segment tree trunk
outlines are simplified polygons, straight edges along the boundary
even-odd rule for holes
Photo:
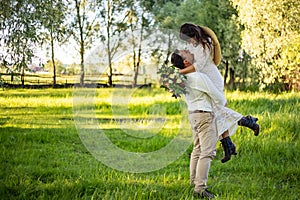
[[[135,87],[136,85],[136,79],[137,81],[136,77],[137,77],[136,73],[137,69],[135,68],[137,68],[136,64],[137,66],[136,59],[135,45],[136,47],[134,35],[133,30],[134,32],[132,23],[131,21],[131,26],[132,40],[132,44],[133,48],[132,46],[133,56],[133,66],[134,76],[132,86]]]
[[[51,47],[51,58],[53,69],[53,88],[55,88],[56,84],[56,67],[55,63],[54,48],[54,41],[53,34],[52,30],[53,31],[51,27],[50,33]]]
[[[84,45],[83,43],[85,42],[81,41],[80,53],[81,59],[81,64],[80,62],[81,70],[80,81],[80,85],[83,86],[84,84],[84,79],[85,75],[84,68]]]
[[[143,38],[144,22],[144,17],[142,14],[142,24],[140,34],[140,38],[139,42],[138,53],[137,62],[135,66],[134,77],[134,86],[138,85],[137,84],[137,81],[139,70],[141,58],[142,42]]]
[[[107,28],[106,26],[107,30],[107,45],[108,61],[109,70],[108,75],[108,86],[111,87],[113,86],[112,79],[112,62],[110,44],[110,31],[111,21],[110,17],[111,7],[110,1],[107,1]]]
[[[11,71],[11,84],[14,80],[14,73],[15,72]]]
[[[108,79],[108,86],[111,87],[113,86],[112,75],[112,68],[111,53],[109,49],[108,52],[108,59],[109,65],[108,63],[109,68]]]
[[[80,44],[80,48],[81,64],[80,62],[81,69],[80,84],[82,87],[84,84],[84,79],[85,75],[84,68],[84,46],[83,33],[82,26],[81,28],[81,32],[80,30],[81,34],[80,32],[81,36],[80,34],[81,40]]]
[[[227,59],[225,63],[225,67],[224,80],[224,87],[226,85],[228,74],[229,67],[229,63]]]
[[[21,76],[21,81],[23,89],[25,85],[25,65],[24,67],[25,63],[22,63]]]
[[[80,62],[81,68],[80,81],[80,85],[83,86],[84,84],[84,74],[85,76],[84,69],[84,42],[83,33],[84,35],[83,30],[83,25],[81,21],[80,10],[80,5],[78,1],[76,0],[75,1],[76,5],[77,17],[79,29],[80,35],[80,50],[81,64]]]
[[[235,85],[234,84],[234,78],[235,76],[234,75],[235,73],[233,69],[231,67],[229,70],[230,74],[230,78],[229,85],[231,90],[233,90]]]

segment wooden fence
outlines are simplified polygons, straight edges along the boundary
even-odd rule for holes
[[[0,79],[3,86],[10,87],[15,87],[36,88],[49,87],[53,87],[53,75],[44,73],[28,73],[24,75],[24,85],[22,85],[21,74],[16,73],[10,74],[12,73],[0,73]],[[95,87],[95,85],[98,87],[108,87],[108,74],[99,74],[95,75],[87,74],[84,79],[85,86],[89,87]],[[75,85],[80,83],[80,75],[56,75],[56,87],[72,87]],[[113,77],[113,86],[118,87],[128,87],[132,86],[133,82],[133,75],[123,74],[113,74],[112,79]],[[137,84],[141,86],[144,85],[151,85],[154,81],[147,75],[142,74],[138,76]]]

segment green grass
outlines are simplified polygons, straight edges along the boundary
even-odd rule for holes
[[[155,171],[144,173],[134,173],[119,171],[106,166],[96,159],[85,147],[75,126],[76,119],[73,112],[73,89],[21,90],[8,90],[0,92],[0,167],[0,199],[156,199],[193,199],[192,194],[193,188],[189,186],[189,154],[191,146],[176,161],[164,168]],[[250,130],[240,127],[231,139],[237,144],[238,155],[224,165],[220,161],[223,155],[222,150],[218,143],[217,157],[212,163],[208,183],[209,189],[217,195],[217,199],[272,199],[295,200],[300,198],[300,146],[299,142],[300,126],[300,94],[292,93],[279,94],[234,92],[227,92],[229,107],[245,115],[251,114],[258,117],[261,128],[261,134],[256,138]],[[127,92],[123,89],[97,89],[92,108],[95,112],[92,119],[85,115],[80,116],[89,125],[93,126],[98,122],[103,132],[114,144],[125,151],[140,152],[150,152],[158,150],[168,144],[180,129],[181,111],[181,105],[178,100],[171,98],[169,94],[160,89],[144,89],[136,90],[131,94],[127,105],[112,103],[112,98]],[[139,138],[144,124],[147,120],[159,116],[167,119],[162,129],[155,134],[151,135],[155,130],[143,133],[149,138]],[[134,126],[126,127],[133,135],[127,134],[119,128],[117,119],[126,119],[118,123],[125,125],[128,119],[137,119],[142,127],[138,129]],[[138,119],[146,120],[140,123]],[[86,94],[90,93],[87,88]]]

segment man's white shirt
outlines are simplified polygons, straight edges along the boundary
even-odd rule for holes
[[[226,104],[226,99],[223,93],[220,92],[206,75],[202,73],[197,72],[194,72],[184,75],[188,78],[184,81],[187,93],[185,94],[185,98],[188,106],[188,110],[191,111],[200,110],[207,111],[211,111],[213,110],[212,105],[214,104],[218,105],[223,106]]]

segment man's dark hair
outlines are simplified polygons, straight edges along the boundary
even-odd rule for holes
[[[171,63],[176,67],[180,69],[183,69],[184,68],[184,64],[183,59],[178,53],[180,52],[177,50],[175,50],[173,54],[172,52],[171,59]]]

